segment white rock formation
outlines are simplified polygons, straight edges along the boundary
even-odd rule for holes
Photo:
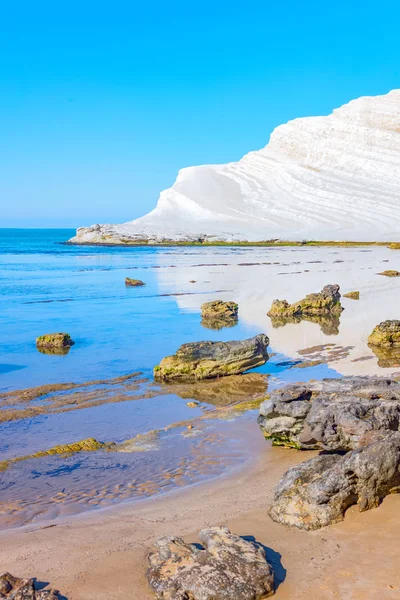
[[[329,116],[296,119],[275,129],[267,146],[244,156],[240,161],[221,165],[208,165],[181,169],[174,185],[161,193],[156,208],[144,217],[121,225],[99,225],[77,229],[77,235],[70,241],[85,243],[109,243],[132,242],[145,239],[150,241],[207,239],[260,241],[274,239],[301,240],[395,241],[400,239],[400,90],[394,90],[384,96],[358,98],[336,110]]]

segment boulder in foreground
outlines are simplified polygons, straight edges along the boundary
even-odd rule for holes
[[[274,300],[270,310],[267,314],[271,317],[293,317],[305,315],[318,315],[328,313],[338,315],[342,312],[343,308],[340,302],[341,295],[339,285],[335,284],[326,286],[318,293],[313,293],[308,295],[303,299],[290,305],[286,300]]]
[[[73,341],[68,333],[53,333],[49,334],[45,334],[36,338],[36,344],[39,349],[50,350],[56,350],[69,349],[75,342]]]
[[[400,491],[400,432],[386,434],[378,433],[373,436],[376,440],[363,447],[343,455],[337,454],[322,454],[289,469],[276,487],[274,498],[270,511],[271,518],[278,522],[308,530],[317,529],[342,520],[347,509],[352,505],[357,504],[361,512],[378,506],[385,496]]]
[[[305,384],[290,385],[272,392],[269,399],[261,405],[258,420],[265,437],[272,440],[273,444],[300,449],[321,449],[333,451],[347,451],[355,449],[364,444],[373,431],[387,433],[400,430],[400,385],[397,381],[385,378],[353,377],[346,377],[341,379],[331,379]]]
[[[202,549],[193,544],[187,544],[179,537],[163,537],[156,542],[156,551],[149,554],[149,568],[147,572],[149,584],[158,600],[261,600],[274,595],[274,573],[266,558],[264,549],[259,545],[233,534],[225,527],[212,527],[201,531],[198,536],[203,545]]]
[[[387,320],[382,322],[374,328],[368,339],[368,344],[372,346],[377,346],[389,348],[395,346],[400,346],[400,320]]]
[[[165,381],[184,380],[199,380],[229,375],[240,374],[250,369],[263,365],[268,359],[267,348],[269,344],[269,338],[264,334],[260,334],[252,338],[241,341],[217,342],[206,341],[183,344],[174,355],[166,357],[154,369],[154,379]]]
[[[24,579],[16,577],[7,572],[0,575],[0,598],[10,600],[57,600],[60,598],[58,591],[50,589],[35,590],[34,581],[33,579]]]
[[[125,280],[125,285],[127,286],[134,287],[138,287],[145,286],[145,284],[143,281],[126,277]]]

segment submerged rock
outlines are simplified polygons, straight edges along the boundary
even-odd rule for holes
[[[39,350],[44,351],[46,350],[53,351],[51,350],[68,352],[70,348],[75,342],[73,341],[68,333],[53,333],[49,334],[45,334],[36,338],[36,344]]]
[[[274,300],[270,310],[267,314],[271,317],[286,317],[308,315],[316,315],[329,313],[339,315],[343,309],[340,302],[341,296],[339,292],[340,288],[338,284],[325,286],[319,293],[313,293],[308,295],[303,299],[290,305],[286,300]]]
[[[371,432],[378,431],[387,433],[400,430],[400,384],[394,380],[383,378],[355,377],[346,377],[341,379],[329,379],[305,385],[290,385],[271,393],[270,398],[260,406],[258,421],[265,437],[272,440],[274,445],[279,445],[301,449],[321,449],[337,451],[348,451],[363,445]]]
[[[342,295],[344,296],[342,297],[356,300],[359,300],[360,296],[360,292],[358,291],[352,291]]]
[[[326,335],[339,335],[340,319],[338,315],[329,313],[319,315],[306,315],[302,314],[285,316],[283,315],[276,316],[270,315],[269,314],[273,328],[277,328],[282,327],[288,324],[297,324],[303,321],[314,323],[320,326],[322,332]]]
[[[400,320],[387,320],[382,322],[374,328],[368,339],[368,344],[371,346],[378,346],[385,347],[389,348],[395,346],[400,346]]]
[[[389,277],[396,277],[400,276],[400,272],[396,270],[386,270],[377,274]]]
[[[125,280],[125,285],[128,286],[134,287],[145,286],[145,283],[142,281],[137,279],[133,279],[126,277]]]
[[[60,597],[58,591],[50,589],[36,590],[33,579],[24,579],[16,577],[7,572],[0,575],[0,598],[10,600],[58,600]]]
[[[274,594],[274,573],[266,558],[264,549],[258,544],[251,542],[231,533],[226,527],[213,527],[200,531],[198,536],[203,545],[187,544],[179,537],[163,537],[156,542],[156,551],[149,554],[149,568],[146,574],[150,585],[158,600],[261,600]]]
[[[229,375],[240,374],[250,369],[264,364],[268,358],[267,348],[269,344],[269,338],[264,334],[260,334],[252,338],[241,341],[217,342],[206,341],[183,344],[174,355],[166,357],[154,369],[154,379],[165,381],[182,380],[199,380]]]
[[[339,454],[322,454],[304,462],[288,470],[276,488],[273,502],[269,514],[275,521],[308,530],[316,529],[342,520],[348,507],[357,504],[361,512],[378,506],[387,494],[398,492],[400,488],[400,433],[384,434],[375,434],[376,439],[366,446],[347,453],[343,456]]]

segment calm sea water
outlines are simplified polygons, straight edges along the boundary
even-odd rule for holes
[[[75,233],[71,230],[0,230],[0,389],[4,392],[50,383],[72,382],[81,383],[99,379],[106,380],[139,371],[151,384],[153,367],[166,355],[174,353],[181,344],[190,341],[243,339],[272,329],[266,315],[268,304],[264,290],[269,288],[269,265],[281,265],[296,274],[300,250],[282,249],[277,260],[276,250],[251,248],[124,248],[68,246],[62,244]],[[65,458],[57,456],[21,461],[0,473],[0,526],[8,526],[102,506],[114,501],[148,496],[178,485],[184,485],[220,474],[248,459],[257,444],[264,444],[256,424],[254,411],[232,422],[211,422],[205,427],[188,433],[185,425],[168,429],[171,424],[205,415],[212,408],[206,401],[194,409],[187,406],[190,396],[162,391],[130,401],[107,403],[78,410],[55,411],[0,423],[0,461],[25,455],[92,436],[103,441],[121,442],[157,429],[157,444],[140,453],[82,453]],[[282,382],[339,374],[325,364],[300,370],[290,368],[295,364],[280,348],[258,372],[271,374],[271,387]],[[241,317],[237,326],[214,331],[201,327],[200,304],[216,298],[239,301]],[[36,348],[35,339],[39,335],[57,331],[68,332],[76,343],[65,356],[41,354]],[[125,276],[142,279],[147,286],[139,288],[124,287]],[[46,396],[34,402],[50,402],[52,398]],[[304,262],[312,262],[307,253],[301,255]],[[313,341],[318,327],[312,323]],[[250,265],[258,265],[259,271],[252,270]],[[18,408],[29,406],[23,400]]]

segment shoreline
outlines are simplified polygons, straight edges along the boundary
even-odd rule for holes
[[[369,247],[387,247],[391,249],[400,249],[400,242],[389,241],[385,242],[369,241],[282,241],[270,240],[254,242],[246,241],[183,241],[176,241],[170,240],[163,242],[155,242],[151,243],[146,240],[141,240],[137,242],[72,242],[68,240],[64,242],[57,242],[61,245],[77,246],[124,247],[175,247],[179,246],[188,247],[270,247],[274,248],[285,247]]]
[[[357,600],[367,597],[397,598],[400,587],[400,577],[395,560],[382,562],[382,556],[396,555],[400,525],[396,516],[400,505],[400,495],[390,496],[376,509],[361,514],[352,506],[343,522],[312,532],[285,527],[272,521],[267,512],[275,484],[286,469],[316,454],[271,447],[266,441],[259,456],[233,473],[162,497],[144,500],[140,503],[121,505],[63,519],[57,522],[35,525],[0,532],[0,559],[3,569],[22,577],[35,576],[40,581],[48,581],[70,600],[115,600],[133,595],[140,600],[150,600],[154,597],[148,588],[145,576],[147,565],[146,557],[155,539],[164,535],[177,535],[191,542],[197,541],[197,532],[205,526],[225,524],[238,535],[252,536],[267,547],[267,555],[275,570],[278,585],[275,597],[279,600],[315,598],[319,600],[339,598]]]

